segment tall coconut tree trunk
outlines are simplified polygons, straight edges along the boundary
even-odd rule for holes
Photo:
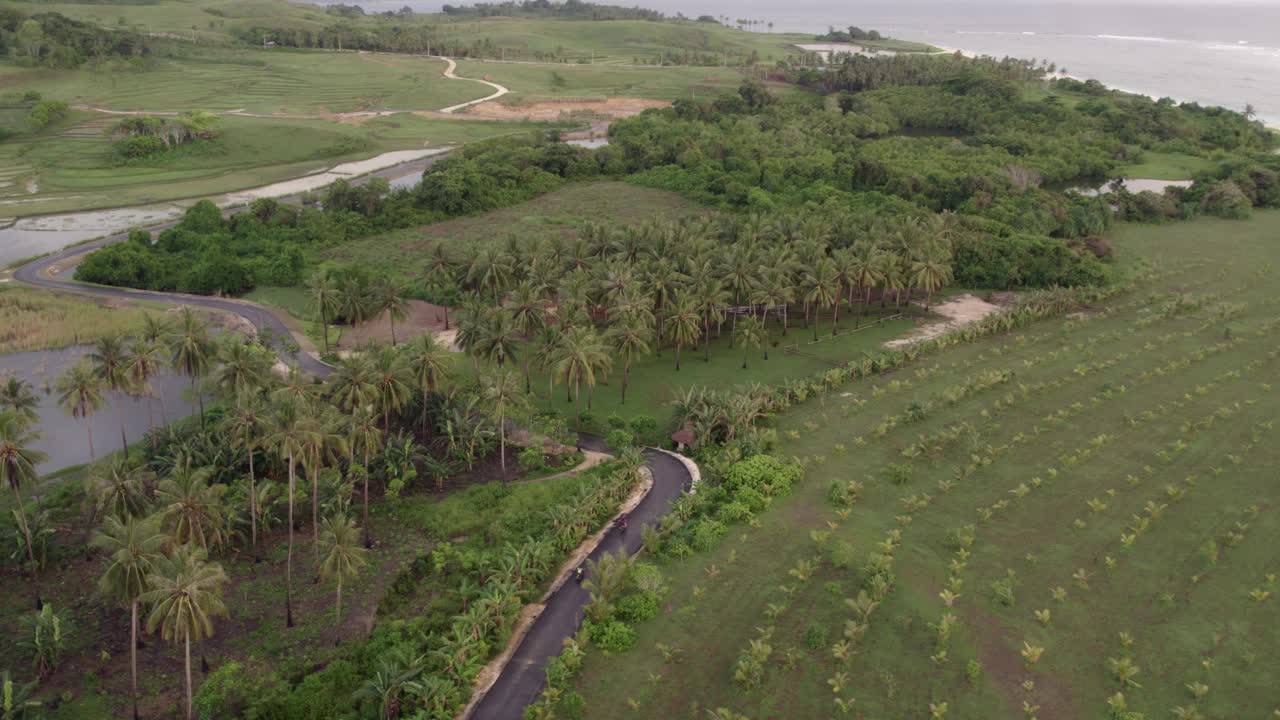
[[[342,605],[342,576],[339,572],[337,580],[335,615],[335,629],[341,625],[342,619],[341,607]]]
[[[832,335],[834,338],[838,333],[838,325],[841,302],[843,297],[842,292],[836,294],[833,306]]]
[[[704,350],[704,362],[709,362],[710,357],[709,354],[710,328],[710,318],[709,315],[704,317],[704,336],[703,340]]]
[[[161,423],[167,425],[167,411],[166,402],[164,398],[163,385],[157,382],[157,392],[161,408]]]
[[[187,720],[193,720],[192,678],[191,667],[190,636],[189,630],[184,633],[185,655],[186,704],[186,714]]]
[[[675,370],[678,371],[680,370],[680,358],[682,343],[678,341],[676,345],[675,366]]]
[[[362,519],[363,525],[364,546],[369,549],[372,544],[371,536],[369,528],[369,517],[368,513],[369,503],[369,487],[370,481],[369,458],[369,452],[367,446],[364,453],[364,462],[363,503]]]
[[[329,350],[328,335],[328,324],[327,312],[324,306],[324,303],[320,303],[321,316],[322,320],[322,324],[323,346],[325,354],[328,354]]]
[[[294,543],[294,522],[295,466],[292,449],[288,455],[288,469],[289,477],[288,490],[289,494],[288,513],[288,543],[286,589],[286,628],[292,628],[294,624],[292,613],[292,563]]]
[[[500,412],[498,417],[500,436],[500,466],[505,480],[506,465],[505,464],[505,424],[504,413]]]
[[[139,716],[138,708],[137,669],[137,638],[139,622],[138,615],[139,601],[136,597],[131,604],[130,647],[131,679],[131,695],[134,720],[138,720]]]
[[[392,346],[395,347],[397,343],[396,339],[395,328],[395,323],[393,314],[389,312],[390,332],[391,334]]]
[[[125,460],[128,460],[128,444],[126,435],[125,414],[121,413],[119,420],[120,431],[123,451]]]
[[[158,446],[155,430],[154,411],[154,405],[149,395],[148,395],[146,400],[148,412],[149,429],[149,433],[153,450],[153,454]]]
[[[630,362],[624,364],[624,372],[621,391],[621,404],[625,405],[626,401],[626,394],[629,378],[629,374]]]
[[[257,560],[256,527],[257,514],[256,499],[256,486],[254,466],[253,450],[248,441],[248,436],[246,433],[246,446],[248,450],[249,481],[250,485],[250,506],[251,528],[251,544],[253,555]]]
[[[93,441],[91,420],[88,415],[84,415],[86,426],[89,446],[91,458],[91,462],[97,459]]]
[[[24,535],[29,558],[32,576],[34,577],[36,573],[37,565],[35,560],[32,541],[28,523],[25,513],[25,509],[19,487],[15,484],[11,484],[13,489],[18,510],[18,514]]]
[[[310,468],[308,474],[310,475],[312,488],[312,499],[313,541],[313,546],[317,568],[320,562],[319,552],[318,521],[318,478],[319,474],[318,469]]]

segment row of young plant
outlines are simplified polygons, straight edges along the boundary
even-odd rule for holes
[[[953,574],[941,596],[946,608],[950,608],[958,598],[963,581],[958,574],[964,570],[975,540],[977,524],[954,530],[947,536],[956,549],[951,567]],[[1006,577],[992,583],[992,590],[997,600],[1005,605],[1013,605],[1016,573],[1010,569]],[[1123,684],[1137,672],[1137,667],[1128,656],[1109,660],[1108,665]],[[1025,640],[1021,652],[1029,667],[1038,663],[1044,652],[1044,646]],[[1019,500],[1047,484],[1038,475],[1029,486],[1025,483],[1010,491]],[[1165,506],[1152,501],[1145,506],[1148,513],[1147,519],[1135,516],[1135,522],[1144,529],[1152,518],[1161,515]],[[1008,501],[1001,501],[986,508],[980,508],[981,525],[1008,507]],[[1114,441],[1113,437],[1104,435],[1093,438],[1078,453],[1089,453]],[[1071,575],[1078,588],[1088,590],[1092,574],[1082,568]],[[1051,621],[1051,610],[1046,608],[1034,612],[1035,621],[1048,629]],[[1175,501],[1183,497],[1185,489],[1168,486],[1163,493]],[[1051,595],[1059,602],[1066,602],[1067,591],[1061,586],[1051,589]],[[1196,427],[1209,427],[1221,411],[1216,409],[1198,423]],[[1023,703],[1029,719],[1034,717],[1039,708],[1029,698]],[[1105,504],[1095,498],[1089,502],[1089,507],[1097,513],[1105,509]],[[1108,570],[1116,568],[1116,561],[1110,555],[1103,558]],[[1177,408],[1162,405],[1163,410],[1154,417],[1163,417]],[[1050,467],[1045,473],[1053,479],[1061,473]],[[1251,363],[1251,369],[1258,369],[1260,363]],[[1075,525],[1078,530],[1083,527],[1078,519]],[[1155,472],[1148,466],[1146,471],[1149,475]],[[1097,442],[1099,437],[1105,438],[1106,442]],[[1116,707],[1122,707],[1122,697]],[[1035,687],[1032,683],[1028,688],[1028,692]],[[1227,373],[1234,378],[1239,376],[1233,373]]]
[[[712,440],[698,456],[709,491],[677,501],[671,514],[656,528],[644,529],[645,549],[663,555],[677,558],[712,549],[735,522],[748,521],[803,475],[802,463],[784,463],[762,452],[773,448],[772,432],[758,429],[744,433],[713,422],[700,427],[704,440]],[[1128,282],[1110,287],[1044,291],[1025,298],[1018,307],[977,324],[901,350],[886,350],[856,362],[772,390],[751,389],[754,393],[766,395],[768,412],[779,412],[812,396],[830,392],[848,382],[896,370],[927,353],[1021,327],[1129,291],[1162,274],[1148,269],[1131,277]],[[865,563],[866,580],[858,595],[848,601],[855,614],[843,640],[830,647],[834,657],[852,658],[854,642],[866,633],[872,614],[892,589],[892,553],[901,541],[901,529],[891,529]],[[567,641],[564,653],[548,668],[548,684],[537,702],[527,709],[526,718],[547,718],[560,709],[572,718],[581,698],[569,688],[572,678],[581,667],[591,629]],[[749,643],[735,673],[749,683],[773,654],[768,627]],[[847,518],[862,486],[855,481],[837,495],[844,506],[836,512],[841,519]],[[839,705],[851,709],[853,700],[840,696],[850,677],[843,669],[829,679]],[[800,561],[788,574],[799,582],[809,580],[822,556]],[[854,562],[854,550],[845,542],[830,546],[837,566],[848,567]],[[678,659],[679,648],[659,647],[668,663]],[[814,535],[814,542],[824,547],[835,527]],[[765,611],[775,617],[786,609],[783,603],[771,603]],[[711,712],[715,717],[741,717],[729,709],[720,708]],[[1006,380],[988,378],[974,381],[973,388]],[[783,664],[794,664],[798,658],[788,651]],[[794,586],[780,585],[785,596],[795,591]],[[722,442],[727,435],[733,439],[728,445]],[[902,382],[894,391],[910,385]]]

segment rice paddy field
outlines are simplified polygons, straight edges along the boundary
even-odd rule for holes
[[[1280,709],[1280,617],[1277,415],[1280,411],[1280,299],[1275,295],[1280,213],[1260,213],[1248,222],[1204,220],[1164,226],[1126,226],[1115,234],[1118,251],[1149,263],[1135,289],[1094,308],[929,355],[889,375],[853,383],[794,407],[776,420],[779,453],[805,463],[804,481],[748,523],[730,527],[715,548],[680,559],[658,559],[668,586],[658,618],[641,624],[632,650],[610,655],[592,651],[576,684],[585,718],[711,717],[755,720],[791,718],[1273,718]]]

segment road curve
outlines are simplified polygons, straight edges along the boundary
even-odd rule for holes
[[[273,312],[262,306],[248,301],[177,293],[160,292],[84,284],[72,280],[79,256],[113,243],[128,239],[128,232],[124,231],[85,243],[74,245],[21,266],[14,271],[13,279],[37,287],[114,299],[155,301],[180,306],[189,306],[231,313],[245,319],[260,331],[269,331],[276,339],[293,338],[290,330]],[[287,364],[296,364],[304,371],[321,378],[328,376],[333,367],[304,351],[289,351],[277,346],[276,350],[281,360]],[[386,176],[408,167],[424,170],[450,153],[443,153],[372,173],[352,180],[351,184],[360,185],[375,177]],[[152,233],[174,227],[179,221],[175,220],[147,227]],[[227,217],[250,210],[248,206],[222,210]],[[283,202],[298,202],[300,195],[276,198]],[[48,272],[55,266],[58,270],[57,276]]]
[[[458,77],[455,73],[456,63],[453,59],[441,56],[440,59],[444,59],[448,64],[443,73],[444,77],[457,80],[468,80],[481,83],[495,89],[494,93],[488,96],[441,109],[439,112],[449,114],[468,107],[499,98],[509,93],[509,89],[501,85],[482,79]]]
[[[577,581],[570,580],[549,598],[543,611],[534,623],[493,685],[476,706],[471,716],[472,720],[521,720],[524,708],[535,701],[546,682],[545,669],[548,662],[562,651],[564,639],[574,634],[580,627],[590,595]],[[588,558],[596,561],[604,554],[624,550],[631,556],[642,548],[642,528],[659,522],[669,511],[673,503],[690,488],[692,478],[683,463],[670,455],[649,449],[645,457],[655,480],[651,489],[629,516],[629,528],[611,530]],[[607,451],[599,438],[583,436],[582,445],[589,450]]]

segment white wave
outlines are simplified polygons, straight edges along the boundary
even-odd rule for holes
[[[1100,39],[1129,41],[1142,42],[1167,43],[1174,43],[1179,41],[1171,39],[1159,37],[1119,35],[1101,34],[1094,36]]]

